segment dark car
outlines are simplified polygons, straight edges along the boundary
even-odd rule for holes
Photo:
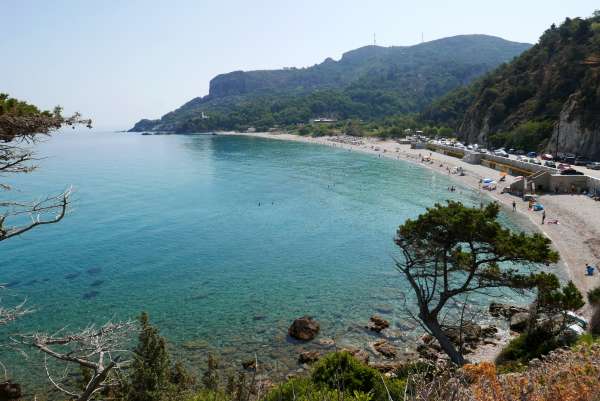
[[[573,165],[574,163],[575,165],[575,157],[573,156],[565,156],[565,158],[563,160],[565,163]]]
[[[581,156],[579,156],[575,158],[574,163],[575,165],[580,166],[585,166],[591,162],[585,158]]]
[[[581,172],[574,169],[565,169],[561,171],[561,175],[583,175],[585,174]]]
[[[525,151],[521,150],[518,150],[514,153],[517,155],[525,155]]]
[[[536,158],[538,156],[537,152],[530,151],[532,152],[528,152],[527,155],[528,157],[532,158]]]

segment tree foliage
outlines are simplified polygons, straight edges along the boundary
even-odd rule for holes
[[[435,337],[453,362],[463,364],[463,356],[444,332],[440,319],[443,311],[455,301],[473,293],[479,294],[494,288],[505,288],[520,290],[533,287],[535,283],[523,268],[541,263],[549,263],[558,261],[558,254],[550,248],[550,240],[541,234],[514,233],[508,229],[502,227],[498,221],[499,205],[492,203],[483,208],[469,208],[458,202],[449,201],[447,205],[437,204],[415,219],[408,220],[398,229],[395,242],[402,252],[402,258],[397,261],[396,266],[410,285],[416,297],[418,319],[426,330]],[[461,320],[461,329],[467,323]]]

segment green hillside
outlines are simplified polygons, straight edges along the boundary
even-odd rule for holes
[[[209,95],[192,100],[158,120],[140,120],[131,131],[159,131],[194,132],[218,129],[243,129],[252,126],[263,130],[276,125],[287,126],[306,122],[312,118],[326,116],[341,119],[355,118],[370,120],[388,116],[420,111],[434,99],[470,82],[501,64],[512,59],[531,46],[527,44],[511,42],[496,37],[481,35],[466,35],[447,38],[407,47],[387,47],[367,46],[345,53],[339,61],[329,59],[313,67],[265,71],[235,72],[220,75],[211,80]]]
[[[467,87],[458,89],[436,101],[422,113],[422,119],[437,124],[454,126],[462,138],[469,142],[490,143],[497,146],[504,145],[514,147],[536,147],[541,150],[575,153],[595,158],[600,156],[600,11],[590,18],[567,19],[559,27],[552,25],[541,37],[538,43],[512,62],[501,67]]]

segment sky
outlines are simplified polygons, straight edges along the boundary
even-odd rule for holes
[[[0,0],[0,91],[47,109],[61,104],[67,112],[77,111],[92,119],[97,130],[129,129],[140,118],[158,118],[193,98],[208,94],[209,80],[218,74],[238,70],[268,69],[311,66],[329,57],[339,59],[344,52],[373,43],[374,32],[379,46],[418,44],[422,34],[425,41],[461,34],[488,34],[519,42],[535,43],[544,30],[568,17],[587,17],[600,6],[597,0],[516,0],[491,1],[479,0],[369,0],[278,0],[162,0],[98,0],[94,1],[66,0]]]

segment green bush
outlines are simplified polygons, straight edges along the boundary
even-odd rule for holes
[[[593,305],[599,305],[600,307],[600,286],[594,289],[590,290],[587,294],[588,302]]]
[[[524,333],[511,341],[501,352],[496,361],[498,365],[509,365],[512,363],[518,363],[525,364],[532,359],[537,358],[548,353],[553,350],[563,345],[557,339],[554,334],[542,328],[536,328],[528,333]]]
[[[354,358],[348,352],[330,353],[322,358],[315,366],[311,377],[313,382],[316,384],[324,385],[332,389],[338,389],[351,392],[356,391],[368,392],[375,388],[381,381],[379,374],[375,369],[363,364]]]

